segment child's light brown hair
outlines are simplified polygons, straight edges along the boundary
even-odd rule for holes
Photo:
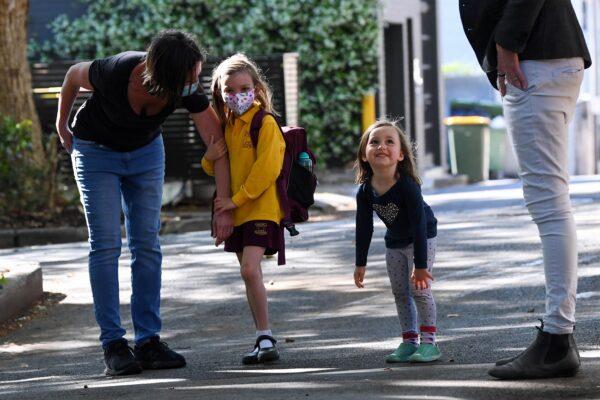
[[[364,160],[366,157],[366,149],[369,139],[371,133],[378,128],[389,127],[395,129],[398,134],[402,153],[404,157],[402,161],[398,161],[396,172],[397,176],[406,175],[414,179],[416,183],[421,184],[421,181],[418,175],[412,145],[406,134],[398,125],[398,120],[389,121],[391,120],[381,119],[369,126],[363,134],[361,138],[354,167],[356,173],[355,182],[361,184],[371,180],[374,172],[368,162]]]
[[[255,101],[259,102],[262,109],[269,113],[277,114],[272,105],[272,92],[265,78],[256,63],[241,53],[237,53],[222,61],[214,70],[212,74],[212,81],[211,85],[212,97],[214,108],[222,124],[233,124],[235,119],[235,114],[228,108],[223,99],[222,94],[223,82],[230,76],[240,72],[244,72],[249,74],[253,81],[255,93]]]

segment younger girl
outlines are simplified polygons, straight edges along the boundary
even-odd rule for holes
[[[373,209],[388,228],[385,236],[387,268],[401,325],[403,341],[395,351],[386,357],[386,362],[392,363],[407,362],[430,362],[438,359],[441,354],[435,342],[436,324],[436,308],[430,287],[431,272],[435,254],[437,222],[430,207],[423,200],[414,159],[409,142],[402,130],[393,122],[383,120],[375,123],[366,130],[361,139],[355,165],[356,171],[356,182],[360,185],[357,195],[356,240],[356,265],[354,276],[356,287],[363,288],[367,257],[373,231]],[[419,332],[417,328],[417,319],[419,323]]]
[[[271,255],[280,250],[282,234],[279,224],[284,214],[278,200],[276,182],[282,167],[285,149],[285,142],[278,124],[271,115],[266,115],[263,119],[255,149],[250,136],[250,128],[253,117],[260,108],[272,114],[271,92],[255,63],[242,54],[236,54],[225,60],[214,70],[212,77],[212,92],[214,107],[224,127],[226,148],[229,155],[232,197],[216,197],[213,210],[218,214],[233,209],[234,223],[234,232],[225,242],[225,251],[236,253],[245,285],[247,298],[256,328],[256,340],[252,351],[242,357],[243,364],[253,364],[277,360],[279,356],[269,325],[267,296],[260,263],[263,255]],[[206,153],[217,159],[224,152],[216,150],[218,143],[213,143]],[[205,157],[202,161],[203,168],[209,174],[213,174],[213,162]]]

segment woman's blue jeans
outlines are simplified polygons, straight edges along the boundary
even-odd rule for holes
[[[161,270],[162,256],[159,239],[161,201],[164,178],[164,149],[162,137],[158,137],[149,144],[130,152],[117,152],[96,143],[75,138],[73,142],[72,161],[75,176],[85,213],[89,235],[90,250],[89,255],[89,271],[94,303],[95,317],[101,329],[100,339],[103,346],[124,336],[125,332],[121,325],[119,306],[118,260],[121,253],[121,209],[124,213],[126,230],[131,257],[132,290],[131,309],[136,344],[158,334],[161,328],[160,309]]]

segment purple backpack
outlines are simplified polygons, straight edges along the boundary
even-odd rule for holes
[[[286,146],[282,169],[276,183],[278,194],[284,214],[281,225],[287,229],[292,237],[299,234],[295,227],[295,223],[307,221],[309,207],[314,204],[314,195],[317,184],[317,179],[314,173],[314,167],[316,163],[316,157],[307,145],[307,135],[305,129],[301,127],[285,127],[280,127]],[[261,109],[253,117],[250,128],[250,135],[254,148],[256,149],[263,120],[266,115],[273,115]],[[299,154],[305,151],[311,159],[313,168],[310,170],[302,166],[297,162]]]

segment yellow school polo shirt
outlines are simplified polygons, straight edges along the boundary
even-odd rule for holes
[[[275,119],[270,115],[266,115],[263,119],[256,150],[253,146],[249,132],[252,119],[260,106],[256,103],[248,111],[236,118],[233,125],[229,124],[225,127],[225,138],[229,157],[232,200],[238,207],[233,211],[234,219],[234,226],[238,226],[246,222],[254,220],[266,220],[279,223],[284,215],[279,202],[276,186],[276,181],[281,171],[283,163],[285,148],[285,141]],[[208,175],[214,176],[214,163],[202,158],[202,167]]]

